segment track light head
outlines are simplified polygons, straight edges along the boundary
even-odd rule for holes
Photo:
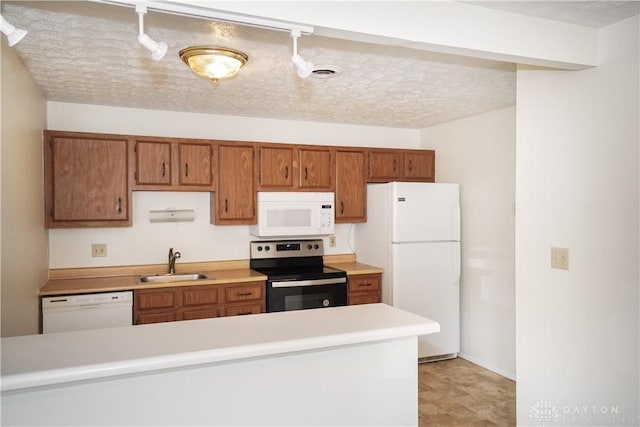
[[[22,29],[18,29],[14,26],[9,23],[5,18],[0,15],[0,29],[3,34],[7,37],[9,47],[12,47],[24,38],[28,32]]]
[[[142,3],[138,3],[136,6],[136,12],[139,18],[139,30],[138,41],[147,49],[152,53],[152,58],[157,61],[163,58],[167,51],[168,47],[165,42],[157,42],[152,39],[144,33],[144,17],[147,12],[147,8],[146,4]]]
[[[304,78],[310,76],[314,69],[314,64],[310,62],[306,61],[299,55],[296,54],[291,57],[293,63],[297,69],[297,73],[299,77]]]
[[[162,59],[166,53],[168,48],[167,44],[164,42],[157,42],[152,39],[146,34],[142,34],[138,36],[138,40],[144,47],[150,51],[154,60],[158,61]]]
[[[299,30],[291,30],[291,37],[293,40],[293,54],[291,59],[293,63],[297,69],[297,73],[299,77],[304,78],[310,76],[314,69],[313,63],[304,60],[297,52],[297,39],[300,37],[301,33]]]

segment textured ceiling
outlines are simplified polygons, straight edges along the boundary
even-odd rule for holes
[[[161,61],[155,62],[137,40],[138,22],[133,8],[81,1],[23,2],[2,1],[2,14],[10,22],[29,31],[27,37],[13,47],[49,100],[53,101],[216,114],[410,128],[420,128],[510,106],[515,104],[515,65],[409,49],[327,38],[315,35],[304,36],[299,39],[299,54],[318,66],[326,65],[339,67],[339,75],[330,79],[298,78],[290,61],[293,44],[288,33],[166,14],[151,11],[145,18],[145,32],[155,40],[168,42],[169,51]],[[218,45],[241,50],[249,55],[249,61],[236,77],[213,86],[210,82],[193,74],[178,57],[178,50],[200,44]]]

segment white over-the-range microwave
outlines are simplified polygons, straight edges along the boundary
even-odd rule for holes
[[[259,237],[302,236],[313,236],[333,234],[335,218],[334,207],[334,192],[257,192],[257,224],[250,226],[250,234]]]

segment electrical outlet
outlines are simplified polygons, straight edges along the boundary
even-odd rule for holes
[[[334,235],[329,235],[328,239],[329,241],[329,247],[335,247],[336,245],[336,236]]]
[[[561,248],[551,247],[551,268],[561,269],[568,270],[569,268],[569,248]]]
[[[92,244],[91,248],[92,252],[92,257],[106,257],[107,255],[107,245],[103,243],[101,244]]]

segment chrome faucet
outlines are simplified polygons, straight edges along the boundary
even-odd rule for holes
[[[173,248],[169,248],[168,261],[168,273],[170,274],[174,274],[175,272],[175,263],[177,259],[181,257],[181,253],[177,251],[174,254]]]

